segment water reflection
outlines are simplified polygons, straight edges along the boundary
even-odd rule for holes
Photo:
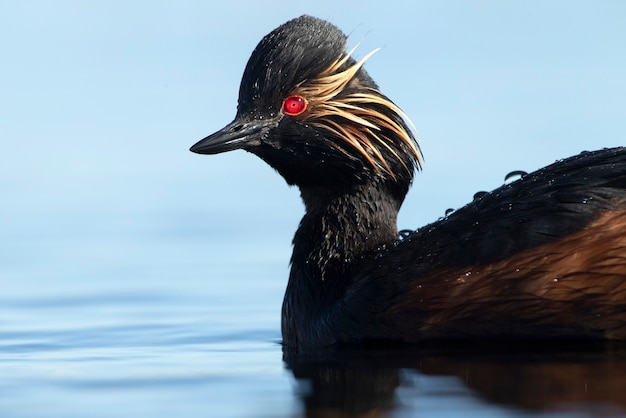
[[[499,344],[456,342],[422,347],[370,347],[366,348],[340,347],[302,351],[283,350],[284,360],[298,382],[297,393],[306,408],[306,416],[361,417],[386,416],[402,406],[398,399],[399,388],[407,387],[411,397],[419,398],[424,387],[407,384],[411,376],[432,376],[449,377],[444,381],[464,387],[467,396],[474,396],[483,401],[517,411],[537,412],[574,411],[612,416],[626,414],[626,344],[604,343],[519,343]],[[457,391],[464,388],[451,388]]]

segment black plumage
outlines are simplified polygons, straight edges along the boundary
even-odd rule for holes
[[[241,82],[236,119],[230,125],[192,146],[191,151],[212,154],[240,148],[256,154],[279,172],[289,184],[298,186],[307,210],[294,237],[289,280],[283,306],[282,330],[285,344],[305,346],[371,340],[414,342],[431,338],[503,337],[524,338],[626,338],[626,148],[616,148],[584,153],[556,163],[484,195],[443,219],[398,240],[396,217],[422,157],[404,113],[384,95],[362,67],[364,60],[356,62],[346,50],[346,36],[332,24],[306,15],[287,22],[266,36],[252,53]]]

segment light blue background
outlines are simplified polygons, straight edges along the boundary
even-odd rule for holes
[[[352,44],[360,42],[357,57],[379,46],[384,47],[366,65],[385,93],[403,108],[419,129],[426,162],[404,210],[400,226],[416,227],[439,216],[446,207],[456,207],[467,201],[476,190],[496,187],[509,169],[531,170],[582,150],[623,144],[626,109],[626,3],[619,1],[442,1],[380,2],[350,1],[286,2],[266,0],[222,3],[198,1],[162,2],[47,2],[43,1],[5,2],[0,6],[0,45],[2,52],[0,79],[2,226],[11,228],[48,224],[55,216],[92,214],[95,223],[102,223],[111,211],[156,210],[165,204],[198,211],[212,198],[229,207],[237,195],[243,204],[260,204],[275,212],[286,204],[292,209],[295,191],[290,191],[258,161],[242,152],[216,157],[202,157],[186,152],[189,145],[230,121],[234,115],[239,79],[250,52],[263,35],[284,21],[306,12],[332,21],[350,35]]]
[[[530,1],[286,2],[266,0],[223,3],[197,1],[151,2],[4,2],[0,7],[0,139],[0,189],[3,193],[0,208],[0,266],[4,266],[5,296],[87,290],[97,292],[94,280],[58,281],[82,264],[109,270],[116,265],[115,277],[133,276],[128,286],[155,286],[152,273],[156,268],[170,284],[164,264],[174,273],[203,266],[208,277],[220,263],[235,276],[263,260],[281,261],[284,267],[277,273],[281,282],[286,275],[291,236],[302,213],[297,190],[288,188],[279,176],[253,156],[240,151],[211,157],[188,153],[190,144],[228,123],[234,115],[239,79],[250,53],[262,36],[288,19],[306,12],[332,21],[349,34],[352,45],[360,42],[357,57],[383,46],[365,65],[383,91],[405,110],[419,130],[426,161],[400,215],[399,228],[416,228],[469,201],[475,192],[499,186],[508,170],[531,170],[580,151],[624,144],[626,105],[626,3],[619,1]],[[209,283],[214,293],[226,283]],[[135,266],[118,263],[123,255]]]

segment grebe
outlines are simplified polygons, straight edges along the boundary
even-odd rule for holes
[[[429,339],[470,338],[595,339],[626,339],[626,147],[583,153],[548,166],[486,194],[440,220],[399,239],[396,221],[399,209],[422,160],[420,149],[404,114],[378,87],[362,66],[369,55],[357,62],[346,49],[347,37],[331,23],[305,15],[285,23],[263,38],[251,55],[241,80],[236,117],[232,123],[195,144],[190,151],[208,155],[239,149],[253,153],[277,170],[289,184],[298,186],[306,209],[294,238],[289,279],[282,309],[283,344],[300,347],[375,340],[413,343]]]

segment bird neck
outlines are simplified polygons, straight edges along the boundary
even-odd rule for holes
[[[293,240],[294,249],[291,261],[291,270],[283,307],[283,339],[288,344],[308,338],[321,338],[306,334],[316,328],[312,323],[323,318],[329,311],[345,294],[352,281],[356,269],[365,255],[374,253],[382,246],[394,242],[397,238],[397,216],[404,194],[399,197],[383,186],[363,184],[339,190],[330,190],[326,188],[301,188],[301,195],[306,207],[306,211]]]
[[[305,206],[306,212],[294,237],[294,253],[292,259],[292,266],[304,262],[314,270],[311,277],[323,281],[343,273],[364,253],[374,250],[381,245],[394,241],[397,237],[397,216],[401,202],[378,185],[359,185],[340,190],[332,190],[317,188],[302,188],[301,193]]]

